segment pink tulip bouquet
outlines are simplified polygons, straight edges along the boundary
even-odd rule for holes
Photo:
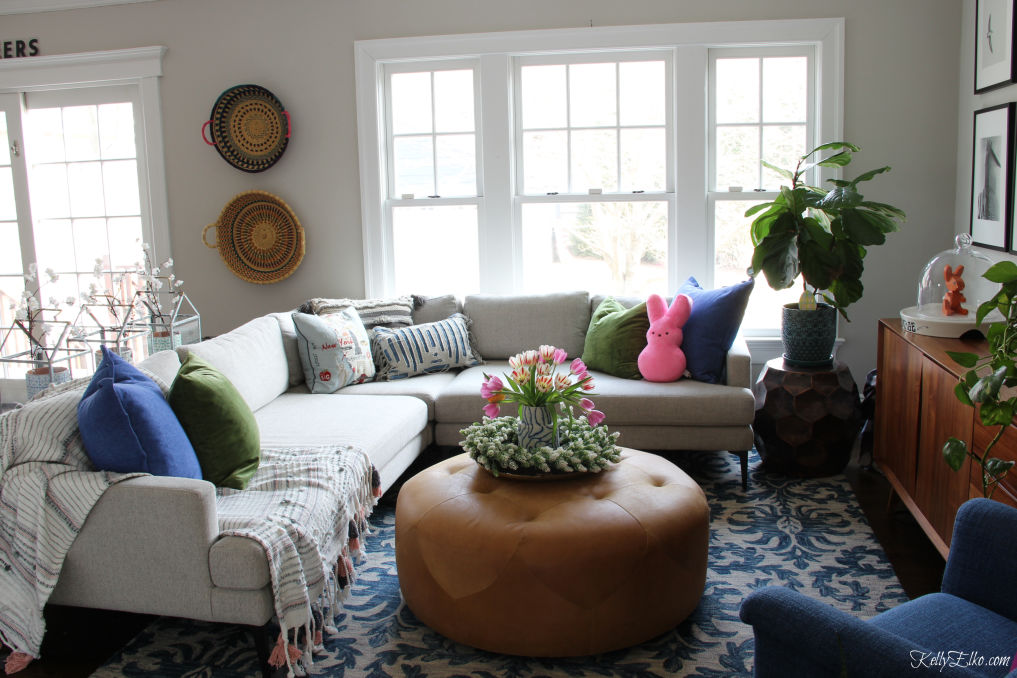
[[[593,401],[588,396],[593,395],[593,379],[582,360],[577,358],[570,362],[567,373],[558,371],[567,359],[566,350],[548,345],[542,345],[536,350],[528,350],[511,357],[508,362],[513,371],[503,379],[485,373],[485,380],[481,387],[481,395],[487,402],[483,409],[485,414],[492,419],[499,415],[501,403],[516,403],[523,406],[546,407],[553,413],[556,423],[560,408],[572,420],[574,407],[586,414],[587,420],[591,426],[598,426],[604,419],[604,413],[595,409]]]

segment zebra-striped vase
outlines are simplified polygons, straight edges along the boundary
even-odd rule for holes
[[[547,406],[531,406],[519,405],[519,415],[517,429],[518,441],[520,446],[529,449],[544,446],[554,448],[558,447],[558,441],[554,425],[554,418],[551,408]]]

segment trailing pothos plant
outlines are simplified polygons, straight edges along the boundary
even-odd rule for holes
[[[754,247],[751,270],[753,275],[763,272],[770,287],[776,290],[790,288],[801,274],[804,290],[798,305],[801,310],[815,309],[815,298],[818,293],[847,320],[845,308],[862,297],[863,291],[861,279],[867,246],[884,244],[887,233],[897,231],[905,216],[902,210],[887,204],[865,200],[857,186],[891,169],[887,166],[865,172],[852,180],[828,179],[833,186],[830,190],[805,184],[802,177],[813,167],[837,168],[847,166],[859,147],[846,142],[830,142],[819,146],[800,158],[794,170],[782,169],[764,161],[764,165],[789,181],[791,186],[782,186],[776,200],[752,207],[745,213],[746,217],[757,215],[751,225],[751,236]],[[822,158],[824,151],[832,153]]]
[[[986,357],[971,353],[948,351],[948,355],[961,366],[969,369],[960,379],[955,388],[955,395],[962,403],[974,407],[977,403],[980,422],[987,427],[998,427],[996,434],[980,456],[962,440],[951,436],[943,447],[944,459],[954,471],[959,471],[966,458],[970,456],[981,468],[983,497],[991,498],[999,482],[1015,463],[990,456],[990,452],[1017,415],[1017,369],[1017,265],[1010,261],[995,263],[982,275],[989,281],[1002,284],[1000,290],[991,298],[979,306],[975,321],[980,325],[990,312],[998,309],[1004,320],[990,323],[986,331],[990,352]]]

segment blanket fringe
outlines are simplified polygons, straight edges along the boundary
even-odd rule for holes
[[[311,603],[308,618],[300,623],[293,619],[283,620],[277,616],[281,631],[269,659],[269,664],[276,669],[286,665],[288,678],[306,675],[305,670],[312,666],[314,653],[323,651],[323,631],[334,637],[339,633],[334,622],[343,602],[350,596],[352,586],[356,580],[356,562],[363,558],[362,547],[364,537],[371,533],[368,517],[381,494],[380,477],[373,465],[368,465],[370,482],[359,485],[358,490],[349,498],[345,508],[347,524],[345,532],[345,542],[341,546],[332,566],[326,569],[323,589],[317,600]]]
[[[4,670],[7,675],[11,675],[24,669],[33,661],[34,657],[26,653],[20,652],[12,652],[7,658],[5,663]]]

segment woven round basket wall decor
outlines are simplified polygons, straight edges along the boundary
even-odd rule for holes
[[[264,191],[252,190],[237,195],[226,204],[216,222],[205,227],[202,232],[202,241],[207,247],[218,249],[221,258],[236,276],[248,282],[260,284],[274,283],[284,279],[293,273],[301,262],[305,252],[305,236],[299,221],[289,206],[280,198]],[[210,244],[206,237],[211,228],[215,228],[215,242]]]
[[[210,119],[203,124],[201,132],[204,142],[213,146],[228,163],[241,170],[252,173],[264,171],[276,163],[286,149],[290,136],[291,127],[289,114],[275,95],[265,88],[257,85],[247,84],[233,87],[223,92],[212,107]],[[206,138],[206,129],[212,138]]]

